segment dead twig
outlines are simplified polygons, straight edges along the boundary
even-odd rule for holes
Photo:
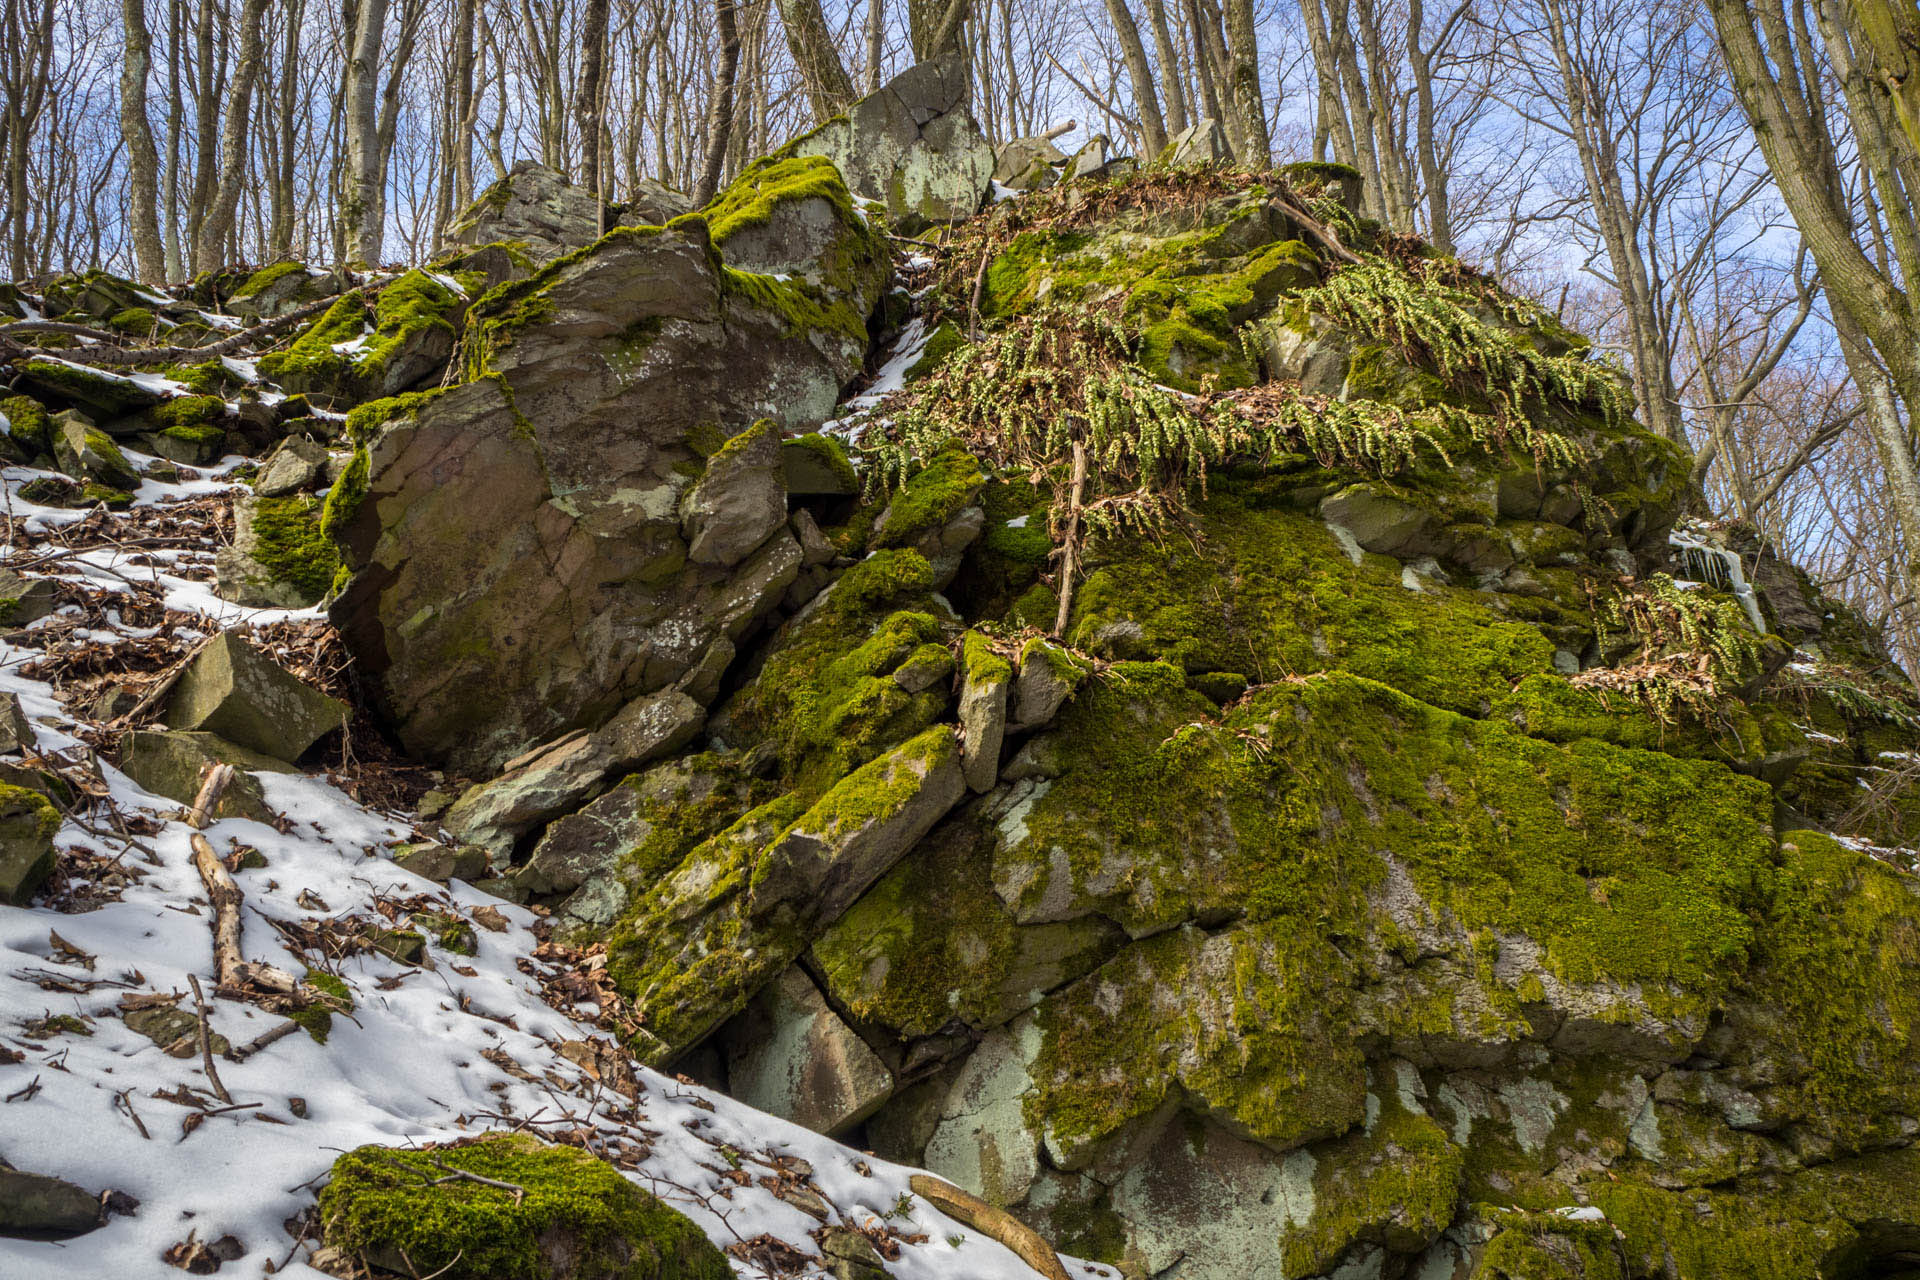
[[[197,1039],[205,1073],[216,1096],[224,1103],[232,1103],[232,1099],[219,1077],[213,1061],[208,1015],[204,997],[197,975],[189,974],[189,982],[194,998],[198,1022]]]
[[[232,1061],[241,1062],[300,1029],[299,1023],[289,1020],[264,1033],[249,1043],[231,1051],[227,1056]]]
[[[953,1218],[1006,1246],[1031,1268],[1051,1280],[1071,1280],[1057,1252],[1038,1234],[1007,1212],[941,1179],[925,1174],[915,1174],[910,1179],[910,1189]]]

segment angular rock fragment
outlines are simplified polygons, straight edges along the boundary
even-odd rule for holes
[[[25,788],[9,784],[0,784],[0,902],[23,906],[52,872],[56,861],[52,838],[60,823],[60,814],[45,797]]]
[[[763,989],[717,1036],[727,1065],[728,1094],[752,1106],[825,1134],[838,1133],[865,1119],[891,1096],[894,1078],[877,1056],[828,1005],[808,974],[794,965]]]
[[[286,762],[295,760],[323,735],[341,727],[347,718],[348,706],[303,683],[234,632],[223,632],[200,649],[181,673],[168,699],[164,720],[171,728],[214,733],[237,745]]]
[[[142,730],[129,731],[120,741],[120,769],[146,790],[188,806],[195,800],[208,765],[219,763],[231,765],[236,771],[210,816],[215,818],[240,817],[271,823],[275,815],[265,802],[262,788],[254,772],[293,773],[295,769],[281,760],[239,746],[212,733],[171,730]]]

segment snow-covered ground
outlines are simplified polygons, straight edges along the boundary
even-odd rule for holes
[[[267,801],[282,823],[221,819],[204,832],[221,856],[256,849],[265,864],[235,873],[245,899],[242,948],[248,960],[335,972],[352,991],[353,1013],[336,1016],[324,1045],[297,1031],[237,1061],[215,1059],[216,1073],[233,1103],[221,1103],[196,1051],[175,1058],[121,1021],[122,1008],[174,996],[192,1013],[191,977],[209,993],[211,1032],[244,1047],[284,1021],[250,1004],[213,997],[212,913],[190,858],[185,814],[102,761],[96,799],[78,815],[101,833],[113,829],[106,798],[133,839],[92,834],[70,819],[56,837],[64,859],[53,904],[0,908],[0,1155],[17,1167],[136,1198],[139,1207],[87,1235],[56,1243],[0,1239],[0,1278],[97,1280],[180,1275],[161,1258],[177,1242],[233,1236],[245,1250],[221,1275],[312,1275],[298,1221],[337,1155],[362,1143],[417,1144],[519,1126],[591,1147],[694,1219],[722,1248],[769,1235],[816,1256],[812,1232],[832,1222],[876,1230],[899,1245],[887,1268],[898,1277],[994,1280],[1034,1275],[1008,1249],[937,1212],[908,1190],[910,1173],[686,1082],[640,1068],[631,1100],[575,1062],[606,1064],[611,1036],[592,1025],[597,1007],[550,1008],[541,979],[555,972],[536,952],[535,915],[459,884],[442,888],[391,863],[388,847],[413,835],[405,815],[369,811],[322,777],[261,775]],[[129,644],[154,630],[121,624],[109,597],[145,582],[206,632],[240,621],[321,624],[316,611],[245,611],[213,597],[202,550],[99,548],[46,561],[47,543],[81,514],[29,506],[16,491],[33,472],[6,471],[13,532],[3,558],[78,582],[107,602],[90,613],[85,639]],[[77,776],[90,769],[84,722],[23,668],[45,656],[43,648],[0,640],[0,689],[18,696],[38,735],[38,749]],[[329,942],[428,909],[471,921],[478,954],[459,955],[432,941],[417,968],[369,951],[329,956]],[[219,490],[218,470],[187,484],[145,483],[138,500],[146,509]],[[777,1272],[766,1250],[743,1247],[733,1263],[739,1275],[821,1274],[816,1267]],[[1110,1276],[1109,1269],[1070,1262],[1072,1275]],[[75,629],[74,618],[55,615],[35,627]]]

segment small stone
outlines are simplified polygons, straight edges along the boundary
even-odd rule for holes
[[[287,1101],[288,1111],[298,1119],[304,1119],[308,1117],[309,1111],[306,1099],[300,1096],[290,1096]]]
[[[781,445],[781,462],[786,491],[794,497],[849,497],[859,493],[861,486],[841,444],[830,437],[815,433],[784,440]]]
[[[165,718],[171,728],[215,733],[238,745],[281,760],[294,761],[320,737],[344,724],[349,710],[345,704],[306,685],[233,632],[224,632],[194,655],[172,692]]]
[[[0,570],[0,626],[23,626],[52,613],[55,607],[56,584],[51,580],[44,578],[30,578],[9,570]]]
[[[1019,673],[1014,687],[1013,710],[1014,728],[1031,730],[1049,723],[1077,686],[1082,672],[1064,650],[1036,637],[1024,647],[1020,656]]]
[[[103,1224],[104,1216],[99,1198],[73,1184],[54,1177],[12,1169],[0,1169],[0,1236],[33,1239],[67,1238],[89,1232]]]
[[[107,434],[96,427],[83,416],[71,410],[53,415],[52,426],[54,455],[62,470],[77,479],[93,481],[115,489],[130,491],[140,485],[140,477],[120,449]]]
[[[36,735],[21,706],[16,693],[0,693],[0,754],[18,752],[31,753],[37,745]]]
[[[196,1015],[177,1006],[164,1004],[148,1008],[126,1011],[122,1016],[123,1023],[131,1030],[151,1040],[171,1057],[185,1059],[199,1057],[198,1038],[199,1021]],[[210,1030],[209,1045],[214,1054],[226,1054],[232,1047],[226,1037]]]
[[[376,928],[367,930],[360,936],[369,948],[403,964],[419,965],[425,955],[425,938],[419,931]]]
[[[801,550],[803,565],[809,567],[829,564],[836,556],[836,550],[820,530],[817,522],[810,512],[803,508],[793,512],[790,523]]]
[[[427,792],[421,796],[416,807],[416,815],[424,821],[431,821],[446,812],[456,798],[451,792],[435,789]]]
[[[254,492],[262,497],[277,497],[317,488],[325,475],[330,458],[325,446],[301,436],[293,436],[282,442],[263,465],[253,481]]]
[[[454,879],[470,882],[485,875],[489,865],[486,851],[478,846],[464,845],[451,848],[437,841],[425,841],[401,846],[394,853],[395,864],[424,878],[444,884]]]
[[[687,557],[695,563],[726,567],[744,560],[786,522],[786,497],[776,430],[771,420],[763,419],[728,441],[708,460],[705,472],[689,491],[681,506],[682,529],[688,541]]]
[[[980,633],[968,633],[962,646],[966,671],[960,698],[959,719],[965,733],[963,768],[968,786],[978,794],[991,790],[997,778],[1007,719],[1008,694],[1012,683],[1012,669],[1004,659],[993,653]]]

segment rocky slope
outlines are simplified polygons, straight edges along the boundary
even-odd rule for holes
[[[596,986],[598,1022],[644,1062],[958,1184],[1074,1254],[1136,1277],[1862,1277],[1917,1266],[1915,752],[1920,703],[1864,625],[1739,531],[1693,521],[1684,452],[1638,427],[1621,377],[1547,315],[1452,261],[1359,220],[1351,175],[1323,165],[1252,175],[1211,166],[1203,125],[1158,165],[1050,155],[1038,139],[986,156],[941,68],[921,69],[747,172],[707,209],[625,226],[536,170],[516,170],[462,220],[463,249],[417,273],[362,283],[246,371],[278,384],[211,411],[226,439],[293,434],[255,478],[222,591],[324,604],[352,656],[366,707],[408,755],[460,779],[417,811],[476,887],[544,911],[552,958]],[[177,441],[181,383],[99,383],[44,360],[20,368],[35,410],[74,409],[45,447],[92,485],[115,483],[97,436]]]

